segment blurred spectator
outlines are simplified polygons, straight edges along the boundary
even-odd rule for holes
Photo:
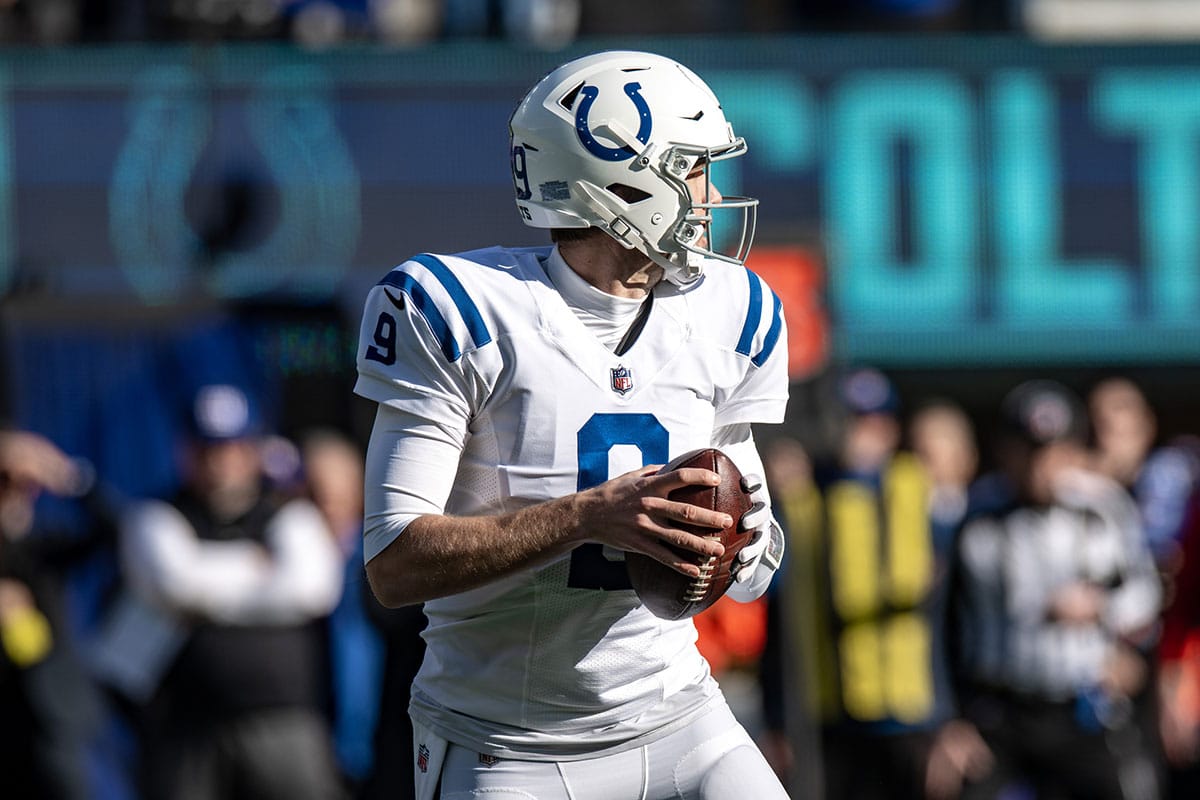
[[[36,531],[35,502],[42,492],[65,496],[79,496],[89,491],[91,482],[85,470],[45,438],[25,431],[0,430],[0,788],[4,798],[89,798],[84,754],[99,712],[96,699],[73,651],[56,578],[49,561],[49,535]]]
[[[366,582],[362,538],[363,516],[363,455],[350,439],[333,430],[312,431],[302,439],[302,460],[311,498],[324,517],[343,557],[343,586],[340,600],[328,618],[328,630],[333,709],[333,736],[338,763],[349,784],[357,790],[364,785],[374,766],[373,746],[380,705],[384,663],[384,643],[370,616],[376,601]]]
[[[1159,715],[1160,733],[1166,756],[1171,768],[1168,797],[1182,799],[1200,797],[1200,492],[1193,499],[1181,539],[1181,556],[1174,598],[1164,612],[1159,654]]]
[[[937,592],[947,592],[950,585],[949,571],[961,523],[969,511],[971,486],[975,478],[979,459],[973,424],[963,409],[950,400],[941,399],[928,402],[915,412],[909,424],[909,439],[913,451],[925,468],[930,480],[929,505],[930,528],[940,570],[934,581]],[[964,783],[982,778],[991,767],[993,756],[973,725],[965,720],[956,718],[943,723],[932,743],[924,774],[926,796],[934,800],[959,797]],[[946,652],[947,602],[944,597],[938,605],[943,618],[930,620],[935,645],[931,649],[936,663],[943,669],[949,668],[950,655]]]
[[[441,31],[443,22],[443,2],[439,0],[368,0],[369,13],[375,33],[382,42],[394,45],[412,45],[427,42],[437,38]]]
[[[963,30],[967,24],[966,6],[971,5],[963,0],[800,0],[799,4],[803,26],[821,29],[882,31],[888,32],[909,31]]]
[[[165,671],[143,715],[147,798],[336,798],[342,794],[321,704],[321,637],[313,621],[328,614],[338,601],[342,560],[327,525],[311,502],[295,499],[284,503],[265,490],[255,411],[244,391],[230,385],[208,385],[197,393],[191,415],[192,431],[184,487],[171,502],[145,501],[129,511],[122,529],[122,564],[129,585],[142,602],[166,618],[157,629],[158,660]],[[153,629],[144,629],[142,648]]]
[[[1145,395],[1133,381],[1123,377],[1112,377],[1097,383],[1087,397],[1094,434],[1094,462],[1097,470],[1113,478],[1131,493],[1138,506],[1145,535],[1159,569],[1163,583],[1165,603],[1170,603],[1175,594],[1175,584],[1182,557],[1181,538],[1191,499],[1200,483],[1200,451],[1188,438],[1181,438],[1162,446],[1156,446],[1158,435],[1157,417]],[[1136,714],[1148,739],[1155,741],[1161,738],[1164,750],[1159,760],[1164,779],[1170,780],[1179,767],[1178,753],[1171,753],[1173,742],[1159,735],[1171,731],[1169,718],[1160,719],[1162,704],[1153,686],[1171,682],[1171,676],[1156,676],[1148,689],[1135,697]],[[1151,662],[1152,673],[1157,665]]]
[[[359,447],[340,433],[327,431],[313,431],[302,440],[302,455],[311,497],[328,523],[344,559],[342,596],[328,621],[334,714],[334,740],[338,762],[356,797],[372,800],[411,800],[414,796],[413,758],[395,756],[413,752],[413,732],[408,710],[412,683],[426,650],[421,635],[427,621],[420,605],[388,610],[379,604],[366,581],[363,550],[363,457]]]
[[[582,0],[445,0],[445,32],[451,37],[501,36],[513,42],[551,49],[563,47],[574,39],[579,29],[582,11]]]
[[[925,403],[914,413],[909,425],[910,447],[927,471],[931,485],[930,514],[938,535],[952,536],[967,511],[969,489],[976,476],[979,458],[973,425],[966,413],[952,401],[941,399]]]
[[[1154,413],[1142,392],[1132,381],[1124,378],[1110,378],[1095,385],[1088,396],[1089,415],[1093,428],[1096,447],[1095,468],[1128,488],[1134,486],[1157,437],[1157,423]]]
[[[899,397],[888,379],[875,369],[857,369],[840,377],[838,397],[849,417],[836,463],[815,463],[813,506],[798,500],[796,488],[781,498],[794,548],[783,591],[793,596],[783,600],[801,627],[789,636],[794,641],[812,640],[802,668],[815,695],[808,704],[820,721],[824,796],[830,798],[919,798],[924,795],[926,766],[937,742],[939,728],[953,717],[949,676],[942,654],[942,621],[945,615],[949,537],[935,537],[931,524],[932,483],[925,467],[912,453],[900,451]],[[797,685],[801,680],[764,681],[764,687]],[[767,697],[768,706],[786,706],[787,697]],[[803,556],[814,560],[810,569],[796,563]]]
[[[1117,377],[1099,382],[1087,396],[1095,443],[1095,468],[1127,488],[1137,501],[1149,545],[1164,572],[1172,571],[1171,562],[1178,558],[1178,540],[1190,497],[1200,483],[1200,451],[1185,438],[1155,448],[1158,433],[1156,415],[1140,388],[1128,379]]]
[[[250,40],[279,37],[285,29],[282,11],[283,4],[277,0],[147,0],[147,9],[151,23],[151,33],[164,38],[207,41],[230,40]]]
[[[782,437],[765,441],[762,451],[765,475],[778,519],[789,541],[783,565],[766,597],[768,604],[764,648],[760,664],[764,730],[759,743],[765,757],[793,796],[816,797],[821,783],[817,721],[811,706],[821,693],[815,669],[817,642],[808,632],[819,628],[819,610],[803,589],[817,583],[821,502],[813,481],[812,462],[804,445],[797,439]],[[795,675],[794,666],[800,665],[800,676]]]
[[[1083,798],[1156,798],[1157,778],[1147,743],[1133,716],[1131,699],[1146,686],[1147,665],[1141,649],[1157,617],[1161,590],[1134,506],[1126,492],[1108,478],[1088,470],[1087,423],[1082,402],[1059,383],[1034,380],[1017,387],[1003,399],[997,457],[1001,472],[994,481],[990,504],[969,519],[959,537],[962,593],[956,596],[964,673],[963,712],[982,734],[996,761],[988,777],[968,787],[967,797],[999,797],[1016,782],[1030,783],[1040,796]]]
[[[11,43],[49,45],[61,45],[71,43],[79,38],[81,30],[81,3],[77,0],[0,0],[0,42]]]
[[[505,37],[514,42],[547,49],[557,49],[567,46],[577,35],[581,20],[582,0],[503,0],[501,20]]]

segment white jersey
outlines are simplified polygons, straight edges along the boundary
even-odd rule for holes
[[[644,329],[632,347],[619,356],[603,346],[568,307],[542,267],[552,248],[488,249],[451,256],[420,255],[391,271],[372,291],[365,306],[356,393],[423,419],[462,442],[458,471],[443,511],[457,515],[503,513],[585,489],[644,464],[664,463],[683,452],[712,444],[714,431],[724,425],[781,422],[787,398],[786,337],[780,302],[762,280],[749,271],[715,263],[700,281],[684,288],[660,282]],[[413,688],[413,715],[451,741],[494,755],[560,759],[628,744],[675,729],[718,691],[696,647],[693,623],[660,620],[644,608],[631,590],[621,554],[591,543],[550,564],[425,604],[427,654]]]

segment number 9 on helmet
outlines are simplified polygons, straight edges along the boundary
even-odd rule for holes
[[[667,278],[681,285],[699,278],[708,259],[742,265],[754,237],[757,199],[721,196],[712,185],[710,171],[713,163],[745,154],[745,139],[735,136],[714,93],[693,71],[670,59],[650,53],[615,51],[589,55],[558,67],[533,87],[522,100],[510,119],[510,156],[517,206],[526,225],[541,228],[600,228],[627,248],[636,249],[664,268]]]

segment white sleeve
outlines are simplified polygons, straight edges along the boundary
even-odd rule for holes
[[[1108,513],[1105,518],[1115,527],[1117,537],[1123,550],[1124,574],[1120,585],[1111,592],[1104,614],[1104,621],[1109,629],[1123,635],[1134,634],[1153,624],[1160,614],[1162,598],[1162,583],[1151,552],[1139,511],[1132,497],[1122,488],[1110,483],[1100,502],[1102,509],[1107,505]]]
[[[1051,579],[1047,572],[1053,568],[1045,551],[1044,522],[1036,522],[1032,528],[1027,525],[1011,532],[1006,543],[1004,569],[1006,592],[1006,607],[1011,618],[1015,624],[1028,629],[1040,628],[1046,625],[1056,589],[1060,588],[1061,584]]]
[[[419,515],[443,513],[473,416],[486,395],[486,384],[473,370],[466,355],[490,341],[490,334],[469,294],[441,260],[430,256],[418,256],[391,271],[369,294],[363,314],[355,392],[380,404],[366,454],[364,513],[364,557],[368,562],[380,553]]]
[[[183,614],[199,616],[228,624],[290,624],[325,614],[337,603],[341,588],[341,558],[330,532],[314,506],[304,501],[294,501],[283,507],[271,520],[266,531],[269,550],[249,540],[201,541],[180,511],[161,501],[149,501],[138,505],[122,519],[121,554],[123,568],[135,593],[153,604]]]
[[[742,474],[755,474],[764,477],[764,467],[754,439],[751,425],[747,423],[723,426],[715,429],[712,435],[711,445],[725,453],[734,463]]]
[[[170,504],[160,501],[145,501],[132,507],[121,519],[119,547],[122,570],[135,594],[156,606],[183,613],[196,613],[206,594],[231,588],[256,585],[266,568],[265,555],[261,547],[251,541],[200,542],[188,520]]]
[[[370,561],[398,537],[412,520],[421,515],[442,513],[451,491],[466,437],[465,421],[461,430],[437,424],[412,412],[385,405],[379,405],[366,456],[364,511],[364,559]]]
[[[268,568],[263,572],[257,585],[245,584],[206,596],[202,611],[212,620],[232,625],[275,624],[299,623],[328,614],[337,605],[342,589],[342,557],[335,543],[333,535],[317,508],[306,500],[293,500],[282,507],[271,519],[265,532],[268,549]]]
[[[1091,472],[1075,470],[1060,475],[1056,488],[1056,498],[1060,503],[1081,513],[1095,514],[1104,526],[1119,552],[1121,571],[1119,585],[1108,592],[1108,601],[1103,613],[1103,622],[1110,631],[1123,635],[1137,632],[1152,624],[1159,615],[1161,599],[1161,582],[1146,538],[1141,516],[1133,499],[1125,489],[1110,479]]]
[[[736,385],[717,391],[714,426],[718,428],[744,423],[778,423],[784,421],[789,387],[788,364],[787,328],[780,299],[761,278],[746,269],[749,282],[749,295],[746,319],[735,347],[736,351],[746,357],[746,372]]]
[[[463,427],[481,400],[481,384],[463,354],[489,337],[476,308],[469,298],[448,295],[442,283],[417,259],[398,266],[370,291],[364,307],[357,360],[356,393],[386,406],[413,413],[454,430]],[[475,320],[476,331],[468,330],[466,319]]]

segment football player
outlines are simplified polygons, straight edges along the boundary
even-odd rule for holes
[[[518,209],[526,225],[550,230],[553,247],[485,249],[451,255],[420,254],[390,271],[369,294],[362,323],[356,391],[379,404],[367,457],[365,553],[371,586],[387,606],[425,602],[427,654],[412,691],[417,797],[538,798],[542,800],[786,797],[783,788],[730,710],[697,647],[694,624],[652,616],[630,587],[622,553],[639,551],[694,577],[699,559],[724,552],[720,544],[682,530],[681,522],[719,528],[732,522],[724,514],[667,499],[683,485],[716,485],[717,475],[701,468],[654,475],[659,466],[688,450],[715,445],[737,463],[757,501],[739,522],[754,538],[739,554],[732,596],[747,602],[763,593],[782,554],[750,425],[782,421],[787,396],[786,333],[779,298],[743,264],[753,235],[756,199],[723,197],[711,181],[711,165],[746,152],[710,88],[689,69],[660,55],[606,51],[561,65],[529,90],[510,119],[511,167]]]

